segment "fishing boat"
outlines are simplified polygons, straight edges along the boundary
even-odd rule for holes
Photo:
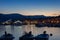
[[[12,34],[8,33],[5,31],[5,34],[0,37],[0,40],[13,40],[14,38]]]
[[[23,36],[19,37],[19,40],[33,40],[33,36],[30,31],[29,33],[25,33]]]
[[[43,33],[44,34],[41,34],[35,37],[35,40],[49,40],[49,35],[48,33],[47,35],[45,30]],[[50,34],[51,37],[53,35],[51,34]]]

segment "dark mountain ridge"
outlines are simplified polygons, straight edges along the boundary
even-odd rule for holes
[[[51,18],[55,18],[53,17],[49,17],[51,16],[47,17],[49,16],[40,15],[28,16],[23,15],[16,13],[12,14],[14,13],[10,14],[0,14],[0,22],[3,22],[9,20],[9,19],[14,20],[22,20],[20,21],[27,19],[33,20],[42,19]],[[56,17],[60,18],[60,16],[55,16],[56,19]]]

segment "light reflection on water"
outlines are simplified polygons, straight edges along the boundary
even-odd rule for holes
[[[60,28],[55,27],[57,28],[53,27],[49,27],[51,28],[45,27],[39,27],[41,28],[36,27],[33,25],[29,25],[17,26],[13,26],[7,25],[9,26],[0,26],[0,36],[4,34],[4,31],[7,31],[9,33],[14,34],[12,35],[16,38],[13,40],[18,40],[20,36],[22,36],[24,33],[25,30],[27,32],[32,31],[32,33],[35,37],[36,36],[39,34],[43,33],[43,31],[47,31],[48,34],[52,33],[53,34],[52,38],[51,36],[49,40],[60,40]]]

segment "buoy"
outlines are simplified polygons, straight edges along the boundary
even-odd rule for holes
[[[53,36],[52,32],[50,35],[51,36]]]

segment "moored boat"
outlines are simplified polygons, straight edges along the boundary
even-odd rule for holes
[[[27,33],[26,33],[21,37],[19,37],[19,40],[33,40],[33,34],[32,36],[31,32]]]
[[[5,34],[0,37],[0,40],[13,40],[14,38],[12,34],[5,32]]]
[[[35,37],[35,40],[49,40],[49,35],[48,33],[47,35],[45,30],[43,33],[44,34],[41,34]],[[50,34],[51,37],[53,35],[51,34]]]

